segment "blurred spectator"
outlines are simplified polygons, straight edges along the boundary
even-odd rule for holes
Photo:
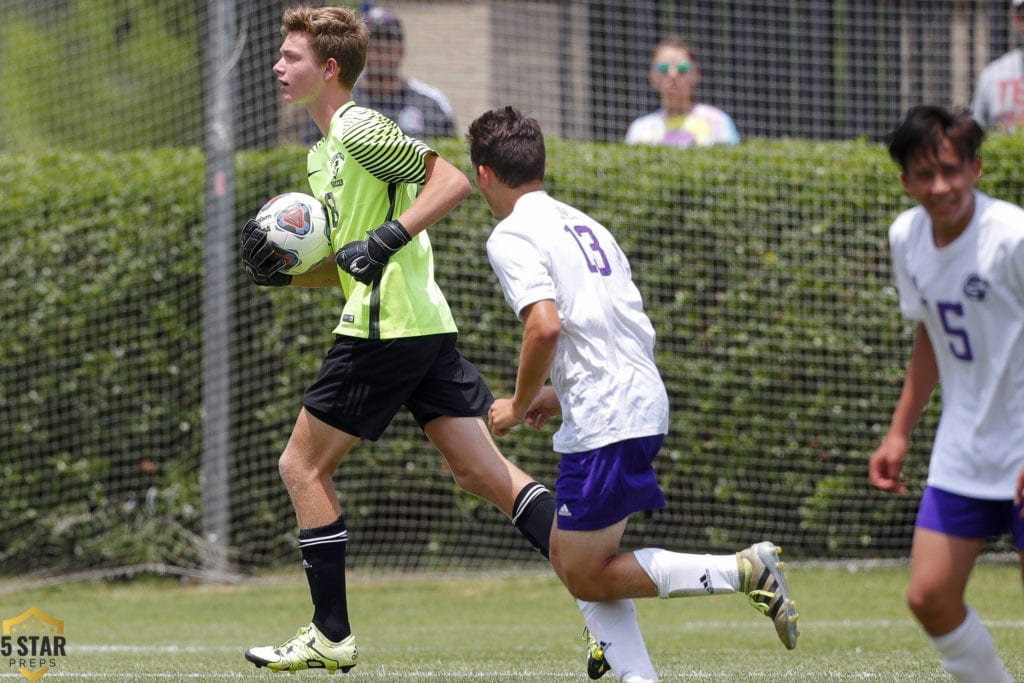
[[[972,105],[972,115],[983,127],[1008,131],[1024,130],[1024,48],[1018,47],[989,63],[982,71],[974,95]],[[1024,0],[1012,0],[1010,13],[1011,21],[1018,36],[1024,36]]]
[[[720,143],[733,144],[739,142],[739,134],[733,121],[727,113],[713,106],[694,101],[694,94],[700,79],[700,71],[694,52],[686,42],[677,36],[660,40],[654,51],[649,74],[650,84],[659,93],[661,106],[657,111],[635,119],[627,130],[625,142],[629,144],[663,144],[681,147],[704,146]]]
[[[366,67],[353,92],[353,97],[357,104],[379,111],[397,123],[405,134],[421,139],[435,137],[455,137],[453,110],[446,96],[439,90],[416,79],[402,77],[400,68],[404,53],[403,27],[397,17],[390,11],[381,7],[372,7],[366,11],[364,18],[371,35]]]

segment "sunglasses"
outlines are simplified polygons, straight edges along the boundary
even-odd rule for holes
[[[661,62],[654,65],[655,70],[662,74],[668,74],[670,70],[673,66],[678,74],[685,74],[689,72],[693,69],[693,64],[688,61],[684,61],[673,64],[666,62]]]

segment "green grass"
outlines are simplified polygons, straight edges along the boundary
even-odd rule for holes
[[[275,681],[328,680],[349,683],[364,681],[585,681],[580,617],[572,600],[551,575],[532,573],[508,576],[476,575],[408,577],[352,576],[349,588],[350,613],[361,651],[361,664],[347,675],[308,671],[291,676],[254,669],[241,655],[248,646],[281,642],[310,619],[310,602],[302,576],[225,586],[186,586],[168,579],[69,584],[12,592],[0,582],[0,619],[11,619],[33,606],[64,622],[69,651],[42,681]],[[803,568],[798,565],[788,567],[789,582],[801,615],[801,638],[796,651],[786,651],[777,640],[770,622],[736,596],[638,601],[641,622],[654,662],[664,681],[947,681],[936,656],[904,606],[906,567],[849,570],[844,568]],[[1019,568],[1008,564],[983,564],[975,571],[968,597],[988,626],[1012,675],[1024,681],[1024,629]],[[0,681],[25,680],[7,660],[0,662]]]

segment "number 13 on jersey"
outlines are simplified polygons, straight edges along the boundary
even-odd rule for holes
[[[590,271],[594,273],[598,273],[602,276],[607,276],[611,274],[611,268],[606,255],[601,246],[597,237],[590,227],[583,225],[571,226],[565,225],[564,230],[571,235],[578,245]]]

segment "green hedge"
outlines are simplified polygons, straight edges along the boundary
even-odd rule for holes
[[[0,79],[7,95],[0,101],[0,150],[15,152],[34,149],[119,150],[148,146],[200,144],[203,135],[202,72],[202,4],[193,0],[175,0],[153,3],[136,0],[77,0],[73,2],[5,2],[0,5]]]
[[[906,551],[917,497],[889,497],[868,488],[864,470],[897,398],[911,330],[900,318],[890,278],[885,228],[900,209],[911,206],[882,147],[864,142],[751,141],[735,147],[693,151],[554,141],[549,144],[548,190],[603,220],[621,239],[659,335],[658,358],[672,401],[672,427],[658,469],[670,506],[632,523],[626,541],[711,552],[769,536],[803,557],[902,556]],[[204,157],[197,151],[162,150],[128,154],[0,155],[4,284],[0,368],[0,501],[0,573],[42,565],[61,570],[160,562],[185,567],[200,566],[201,341]],[[295,522],[277,476],[276,460],[307,384],[327,347],[340,305],[333,291],[267,290],[251,286],[234,263],[237,309],[233,395],[232,536],[235,562],[244,570],[289,560]],[[377,444],[363,444],[349,456],[338,479],[354,539],[353,562],[411,568],[534,559],[498,513],[456,489],[413,423],[403,414]],[[520,331],[487,265],[484,243],[494,221],[476,193],[432,231],[440,280],[460,322],[462,352],[483,370],[497,396],[510,392]],[[304,189],[304,149],[287,148],[238,156],[236,213],[243,218],[276,192]],[[1024,137],[997,137],[987,142],[982,189],[1013,202],[1024,201],[1018,170],[1024,160]],[[549,435],[520,430],[500,443],[508,455],[549,485],[556,473]],[[937,410],[932,410],[916,436],[910,472],[919,490]],[[439,145],[440,152],[468,168],[462,144],[454,140]]]

